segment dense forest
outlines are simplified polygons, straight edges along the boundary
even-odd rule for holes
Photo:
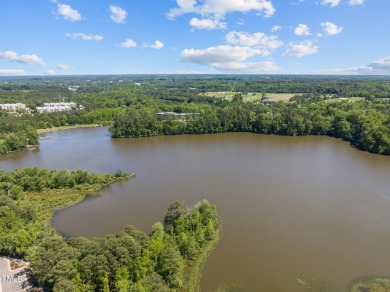
[[[303,98],[292,98],[293,102],[269,102],[245,103],[238,101],[225,103],[218,105],[210,105],[196,108],[182,107],[176,107],[181,111],[197,111],[201,115],[194,115],[187,121],[180,120],[173,116],[168,116],[164,119],[158,119],[156,108],[146,107],[135,110],[130,109],[116,118],[110,130],[113,137],[135,137],[161,135],[194,134],[199,134],[229,132],[249,132],[265,134],[273,134],[294,136],[299,135],[326,135],[346,140],[359,149],[371,152],[390,155],[390,108],[387,102],[373,102],[369,101],[355,102],[343,102],[331,103],[321,102],[305,104],[310,97]]]
[[[159,135],[217,133],[222,132],[247,132],[284,135],[326,135],[346,140],[359,149],[382,154],[390,155],[390,78],[383,76],[304,76],[212,75],[125,75],[121,76],[39,77],[0,78],[0,103],[22,102],[32,109],[33,114],[15,115],[0,110],[0,154],[16,151],[38,143],[38,139],[35,129],[39,129],[84,124],[112,125],[111,130],[113,137],[134,137]],[[45,102],[55,102],[60,100],[74,102],[84,106],[85,110],[75,110],[67,112],[37,113],[33,110]],[[198,113],[186,121],[179,120],[172,116],[160,120],[157,115],[159,112]],[[296,94],[289,101],[277,102],[268,99],[267,94],[283,93]],[[220,92],[230,91],[235,95],[232,99],[217,97]],[[259,95],[258,99],[246,99],[250,94]],[[361,100],[348,99],[348,97],[361,98]],[[76,85],[78,90],[68,90]]]
[[[83,171],[49,170],[34,168],[27,168],[9,172],[0,172],[0,255],[28,259],[32,266],[32,270],[37,282],[49,291],[63,292],[76,291],[176,291],[183,286],[184,269],[187,262],[201,253],[206,244],[218,239],[219,220],[214,206],[204,200],[190,209],[181,202],[176,202],[170,205],[163,221],[155,223],[150,234],[146,234],[130,226],[119,232],[100,238],[89,239],[82,237],[65,239],[54,230],[49,223],[54,210],[73,204],[80,199],[75,199],[74,190],[96,190],[109,183],[130,178],[130,175],[120,172],[109,175],[93,173]]]
[[[15,170],[14,172],[8,172],[0,171],[0,254],[9,256],[20,257],[26,256],[29,248],[37,244],[45,237],[52,232],[51,228],[46,228],[54,210],[58,208],[62,208],[82,200],[88,192],[95,191],[106,185],[117,181],[129,179],[132,175],[119,171],[111,175],[107,174],[90,173],[85,171],[52,170],[40,169],[35,167]]]
[[[193,208],[189,210],[182,202],[176,202],[170,205],[163,222],[158,222],[153,225],[150,235],[141,232],[130,226],[121,231],[102,238],[89,239],[81,237],[64,240],[57,235],[46,239],[30,253],[29,258],[34,268],[34,273],[39,281],[45,285],[49,291],[160,291],[178,291],[183,285],[184,269],[186,261],[200,252],[206,243],[217,238],[218,220],[214,206],[204,200]],[[48,263],[51,269],[47,271]]]

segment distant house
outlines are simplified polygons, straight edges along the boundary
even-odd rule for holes
[[[272,104],[270,103],[275,103],[278,101],[271,99],[263,99],[262,98],[261,103],[265,103]]]
[[[0,104],[0,109],[2,109],[8,112],[15,112],[19,110],[27,110],[26,105],[21,103],[17,103],[13,104]]]
[[[77,91],[78,90],[80,86],[78,85],[74,86],[69,86],[68,89],[70,91]]]
[[[169,117],[172,117],[177,120],[184,121],[185,121],[189,120],[192,116],[197,115],[201,115],[198,113],[185,113],[167,112],[161,112],[157,114],[157,115],[160,120],[166,120],[168,116]]]
[[[67,103],[63,102],[59,103],[44,103],[44,106],[42,107],[37,107],[37,111],[40,113],[47,112],[61,112],[75,110],[84,108],[83,106],[79,106],[79,108],[78,109],[76,103],[72,102]]]
[[[25,104],[20,103],[16,103],[14,104],[0,104],[0,109],[7,111],[9,113],[14,114],[25,113],[29,113],[32,111],[28,108],[27,108]]]

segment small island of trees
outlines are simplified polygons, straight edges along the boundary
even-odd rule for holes
[[[188,264],[209,251],[218,240],[220,224],[215,207],[205,200],[190,208],[178,201],[170,205],[163,221],[154,224],[151,233],[147,234],[129,226],[122,231],[99,238],[90,239],[83,237],[64,239],[50,224],[50,220],[55,210],[72,205],[82,200],[87,194],[115,181],[129,179],[131,175],[119,171],[113,174],[99,174],[82,171],[52,170],[33,168],[27,168],[9,172],[0,171],[0,255],[15,258],[27,259],[31,264],[32,272],[38,284],[48,291],[60,292],[81,291],[178,291],[185,285],[189,287],[184,279],[185,269]],[[200,264],[195,261],[194,268],[187,269],[191,277],[200,278]],[[197,282],[192,281],[190,289],[196,289]]]

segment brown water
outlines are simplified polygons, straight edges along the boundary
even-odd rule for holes
[[[90,198],[78,205],[57,213],[53,221],[57,229],[65,235],[99,236],[117,231],[129,224],[148,232],[154,222],[162,219],[168,205],[175,200],[183,200],[192,205],[204,197],[216,205],[224,224],[223,238],[206,265],[202,281],[203,291],[213,291],[221,283],[232,283],[251,291],[347,291],[351,281],[368,276],[390,276],[390,157],[375,155],[352,149],[347,143],[325,137],[283,137],[248,134],[224,134],[193,136],[175,136],[111,140],[106,128],[64,131],[46,134],[49,139],[41,141],[40,151],[27,152],[10,155],[0,160],[0,168],[8,170],[21,167],[34,166],[49,168],[82,169],[101,172],[112,172],[119,169],[137,174],[131,181],[111,185],[102,191],[103,196]],[[312,285],[313,289],[309,290],[297,283],[295,276],[301,277]]]

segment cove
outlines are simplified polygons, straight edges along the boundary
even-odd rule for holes
[[[231,283],[250,291],[306,291],[296,279],[302,279],[318,290],[322,287],[328,291],[347,291],[352,281],[365,277],[375,276],[390,277],[390,157],[371,154],[351,148],[348,143],[326,137],[290,137],[268,136],[244,133],[184,136],[168,136],[132,139],[111,139],[106,128],[80,129],[43,134],[39,150],[11,154],[0,159],[0,168],[4,170],[26,167],[81,169],[100,172],[114,172],[119,169],[137,175],[132,180],[111,185],[99,192],[101,196],[89,198],[80,204],[56,213],[52,223],[65,236],[99,236],[118,231],[129,224],[147,232],[154,222],[162,219],[169,204],[178,199],[194,205],[204,197],[216,206],[224,226],[222,239],[210,257],[203,272],[202,285],[203,291],[213,291],[222,283]]]

